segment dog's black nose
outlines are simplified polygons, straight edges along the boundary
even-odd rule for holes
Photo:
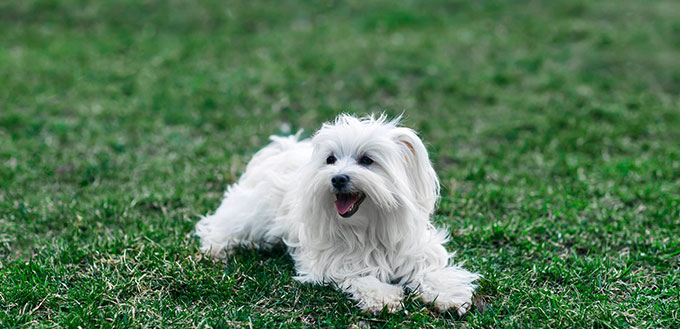
[[[349,176],[344,174],[340,174],[332,177],[331,181],[334,188],[338,190],[344,189],[348,184],[350,180]]]

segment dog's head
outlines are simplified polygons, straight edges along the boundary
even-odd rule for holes
[[[439,194],[439,182],[430,162],[426,148],[413,130],[398,126],[398,119],[388,121],[385,116],[358,118],[348,115],[341,115],[333,122],[324,124],[312,139],[314,150],[309,169],[312,177],[309,187],[316,204],[317,209],[334,216],[349,218],[362,213],[362,208],[372,208],[381,211],[395,211],[403,209],[429,214],[433,211]]]

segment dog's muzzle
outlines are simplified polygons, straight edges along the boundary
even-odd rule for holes
[[[332,177],[331,180],[332,185],[337,191],[341,192],[346,189],[347,189],[348,186],[350,181],[350,177],[348,175],[344,174],[339,174]]]

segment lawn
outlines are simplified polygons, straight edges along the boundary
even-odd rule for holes
[[[677,328],[680,324],[680,2],[675,0],[643,1],[369,1],[11,0],[0,2],[0,327],[345,327],[362,328],[443,327]],[[449,248],[466,267],[483,275],[473,311],[461,319],[452,313],[439,314],[416,298],[408,298],[403,311],[393,314],[364,315],[342,294],[328,287],[303,285],[294,280],[293,264],[283,250],[261,252],[244,250],[220,264],[200,256],[192,229],[200,216],[216,209],[226,185],[236,181],[251,155],[266,144],[270,134],[286,134],[301,129],[309,137],[321,123],[342,112],[362,114],[384,111],[393,117],[404,112],[404,124],[418,130],[425,141],[442,183],[442,197],[433,222],[450,227]]]

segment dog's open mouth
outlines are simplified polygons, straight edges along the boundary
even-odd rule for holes
[[[339,215],[345,218],[348,218],[358,211],[360,205],[366,197],[365,193],[361,192],[355,193],[336,193],[336,198],[335,205]]]

